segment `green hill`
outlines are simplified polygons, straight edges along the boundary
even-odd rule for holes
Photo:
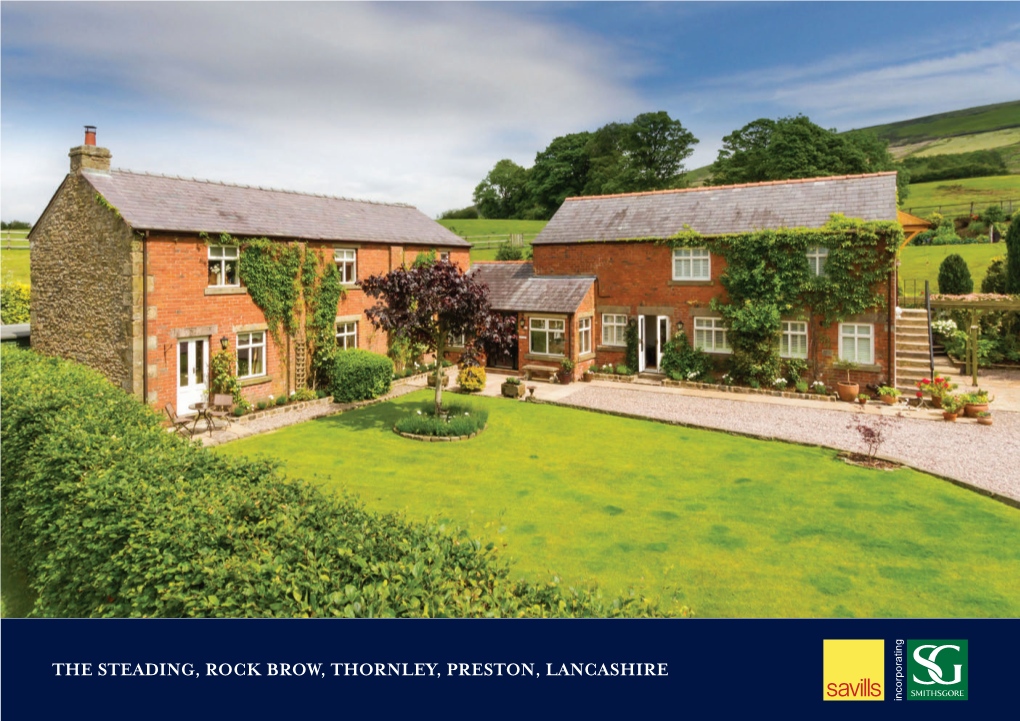
[[[889,140],[891,145],[898,146],[937,140],[950,137],[983,133],[1011,128],[1020,127],[1020,100],[1004,103],[981,106],[864,128],[875,132],[879,137]],[[974,150],[980,148],[968,148]]]

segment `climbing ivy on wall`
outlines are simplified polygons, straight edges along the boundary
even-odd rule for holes
[[[301,284],[305,303],[306,339],[308,357],[312,359],[312,371],[311,377],[314,387],[317,374],[322,364],[336,345],[335,328],[336,317],[339,301],[345,294],[340,273],[335,263],[323,262],[317,250],[306,248],[301,269]]]
[[[782,318],[821,316],[824,326],[885,305],[885,295],[874,288],[892,274],[896,252],[904,238],[899,223],[888,221],[865,222],[834,214],[826,225],[818,229],[794,228],[705,237],[687,228],[674,236],[654,241],[672,247],[703,247],[726,260],[727,266],[719,280],[727,292],[726,300],[714,298],[710,306],[722,315],[730,329],[733,371],[737,379],[767,385],[780,375],[781,363],[778,350]],[[828,249],[824,276],[815,276],[809,271],[807,248],[819,245]]]
[[[301,263],[301,251],[297,245],[270,240],[266,238],[245,239],[241,246],[239,269],[240,278],[255,303],[263,312],[271,335],[277,343],[281,342],[280,330],[292,337],[297,329],[296,311],[299,298],[297,276]]]

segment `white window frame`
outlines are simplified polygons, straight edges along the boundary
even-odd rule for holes
[[[578,320],[578,355],[590,354],[592,350],[592,322],[593,318],[589,316]]]
[[[800,359],[807,359],[809,353],[808,336],[808,325],[807,321],[801,321],[794,320],[790,321],[782,321],[779,351],[779,355],[783,358]],[[804,341],[803,345],[804,351],[804,355],[792,355],[790,351],[794,337],[803,337]],[[786,352],[783,351],[783,341],[786,341]]]
[[[442,261],[449,261],[450,259],[450,252],[446,251],[448,252],[440,252],[439,255],[439,259]]]
[[[357,248],[334,248],[334,260],[340,272],[342,284],[350,285],[357,283]],[[348,278],[347,267],[350,263],[350,276]]]
[[[466,334],[462,333],[458,335],[455,335],[451,333],[448,337],[447,342],[450,347],[457,347],[461,348],[466,346]]]
[[[208,265],[219,264],[218,282],[214,284],[209,284],[208,287],[220,287],[225,288],[240,287],[239,272],[239,251],[237,246],[223,245],[209,245],[207,251],[207,257]],[[223,282],[227,279],[227,267],[228,263],[233,263],[234,283]],[[207,271],[207,282],[208,280],[208,269]],[[217,255],[213,256],[215,251]]]
[[[347,350],[352,349],[357,349],[358,345],[358,321],[339,321],[335,323],[335,336],[337,347]],[[347,339],[353,339],[353,344],[349,344]],[[352,326],[354,329],[348,332],[348,326]]]
[[[566,353],[566,320],[561,318],[529,317],[529,353],[536,355],[540,355],[552,357],[564,357]],[[554,353],[548,352],[551,344],[550,341],[554,336],[559,336],[563,343],[564,349],[564,353]],[[546,352],[534,350],[534,339],[537,333],[544,334],[546,338]],[[559,329],[555,330],[549,326],[554,323],[559,324]],[[542,324],[540,327],[535,324]]]
[[[677,281],[711,281],[711,254],[707,248],[675,248],[672,255],[672,280]],[[696,275],[694,271],[695,265],[701,266],[700,261],[704,261],[704,272]]]
[[[826,275],[825,270],[825,266],[828,257],[829,249],[823,246],[810,246],[807,250],[807,257],[811,274],[817,277],[823,277]]]
[[[844,361],[848,360],[859,365],[875,365],[875,337],[874,324],[866,323],[839,323],[839,360]],[[865,338],[869,340],[869,358],[866,362],[859,359],[859,341]],[[847,358],[845,352],[844,339],[854,339],[854,358]],[[862,328],[868,328],[867,334],[859,333]],[[848,332],[850,328],[854,328],[852,332]]]
[[[626,347],[626,342],[625,331],[627,323],[627,314],[608,314],[604,313],[602,316],[602,345],[614,347]],[[607,330],[611,329],[619,329],[619,340],[607,340]],[[616,336],[616,331],[614,330],[613,335]]]
[[[722,318],[712,317],[696,317],[694,321],[694,347],[707,353],[732,354],[732,349],[729,343],[728,334],[728,329]],[[698,344],[698,335],[699,330],[707,334],[712,339],[710,344]],[[716,336],[721,331],[723,335],[723,344],[716,343]]]
[[[237,360],[236,360],[238,380],[266,376],[268,372],[268,361],[266,353],[266,331],[251,331],[237,334],[236,339]],[[255,350],[260,350],[260,354],[262,367],[260,372],[256,373],[251,372],[253,364],[251,363],[252,353],[249,353],[248,370],[247,374],[242,375],[240,370],[241,352],[239,352],[244,349]],[[254,336],[260,336],[259,342],[253,342]],[[247,340],[243,342],[241,338],[246,336]]]

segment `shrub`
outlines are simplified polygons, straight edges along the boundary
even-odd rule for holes
[[[307,388],[301,388],[292,395],[292,400],[299,402],[314,400],[317,396],[316,392]]]
[[[444,220],[463,219],[477,219],[480,217],[477,208],[473,205],[461,209],[447,210],[440,215],[440,219]]]
[[[277,397],[275,401],[276,406],[282,406],[286,404],[288,400],[286,396],[282,395],[278,397]]]
[[[701,379],[708,375],[712,366],[711,361],[707,354],[691,347],[683,331],[678,331],[663,347],[663,356],[661,366],[661,370],[672,378],[675,374],[683,380],[692,379],[690,380]],[[690,377],[693,372],[694,378]]]
[[[0,284],[0,321],[4,324],[18,324],[30,322],[30,285],[13,281],[5,281]]]
[[[1006,258],[1002,256],[997,256],[991,260],[987,270],[986,275],[982,280],[980,288],[980,293],[987,293],[1006,294]]]
[[[335,349],[324,364],[329,391],[336,402],[346,403],[377,398],[390,390],[393,374],[393,362],[385,356],[368,351],[356,349],[347,350]]]
[[[632,370],[626,365],[621,364],[616,366],[615,371],[616,375],[626,376],[633,375]]]
[[[470,392],[478,392],[484,389],[486,381],[486,374],[484,368],[477,366],[471,366],[460,369],[457,380],[461,389]]]
[[[266,409],[268,405],[268,401],[258,401],[256,405],[257,409],[261,411]]]
[[[430,401],[421,404],[418,409],[397,421],[395,425],[398,431],[415,435],[442,437],[453,437],[470,435],[484,428],[488,417],[488,412],[483,409],[477,409],[469,405],[453,403],[444,406],[442,415],[436,416],[434,403]]]
[[[973,290],[973,280],[965,260],[958,254],[954,253],[946,257],[942,262],[939,269],[938,280],[939,294],[960,295],[970,294]]]
[[[808,391],[809,387],[806,381],[797,381],[795,385],[797,393],[806,394]]]
[[[986,210],[981,213],[980,218],[986,224],[1000,223],[1005,221],[1007,216],[1003,208],[999,205],[990,205]]]
[[[507,242],[501,244],[497,251],[495,260],[500,261],[518,261],[523,259],[523,249],[519,246],[514,246]]]
[[[283,477],[273,462],[217,455],[163,430],[160,416],[88,368],[13,347],[0,350],[4,374],[0,486],[4,549],[23,569],[38,597],[31,615],[63,617],[243,617],[378,617],[659,616],[658,607],[637,598],[606,600],[595,590],[511,579],[507,561],[463,532],[455,537],[431,525],[410,522],[398,514],[372,514],[350,497],[323,493],[315,486]],[[689,608],[675,608],[677,615],[689,615]]]
[[[1009,294],[1020,294],[1020,212],[1014,214],[1005,236],[1005,243],[1007,247],[1005,292]]]
[[[233,415],[236,417],[240,417],[244,415],[246,411],[243,407],[238,406],[233,409]]]

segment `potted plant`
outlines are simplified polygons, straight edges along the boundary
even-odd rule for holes
[[[526,388],[521,382],[519,377],[508,377],[501,385],[501,391],[503,396],[513,398],[523,398],[526,392]]]
[[[960,411],[964,405],[964,400],[962,396],[950,394],[942,397],[942,404],[943,416],[946,421],[955,422]]]
[[[989,426],[993,425],[993,420],[989,411],[983,411],[978,413],[977,418],[977,422],[982,425],[986,425]]]
[[[898,389],[888,386],[882,386],[878,388],[878,394],[882,401],[887,405],[893,406],[898,402],[898,398],[903,394]]]
[[[570,383],[573,379],[573,373],[575,365],[570,359],[565,358],[560,362],[561,369],[556,375],[559,382],[565,385]]]
[[[428,386],[435,389],[436,383],[436,376],[434,372],[430,372],[428,376]],[[442,377],[442,384],[445,389],[449,384],[449,376],[443,372]]]
[[[989,396],[988,392],[978,389],[976,392],[963,395],[965,405],[964,410],[966,417],[977,418],[979,413],[988,411],[988,406],[994,399]]]
[[[862,406],[866,405],[869,400],[870,400],[870,396],[866,393],[860,393],[857,397],[858,403]]]
[[[958,387],[958,385],[950,382],[950,377],[942,377],[937,375],[932,379],[924,379],[917,384],[920,393],[929,393],[933,405],[937,408],[942,408],[942,399]]]
[[[584,370],[582,378],[584,382],[591,382],[594,378],[594,372],[592,368],[593,367],[589,367]]]
[[[858,367],[857,363],[847,360],[840,360],[833,364],[834,369],[846,371],[847,377],[846,382],[840,381],[837,382],[837,393],[840,399],[846,402],[853,402],[858,396],[860,389],[859,383],[851,382],[850,373]]]

